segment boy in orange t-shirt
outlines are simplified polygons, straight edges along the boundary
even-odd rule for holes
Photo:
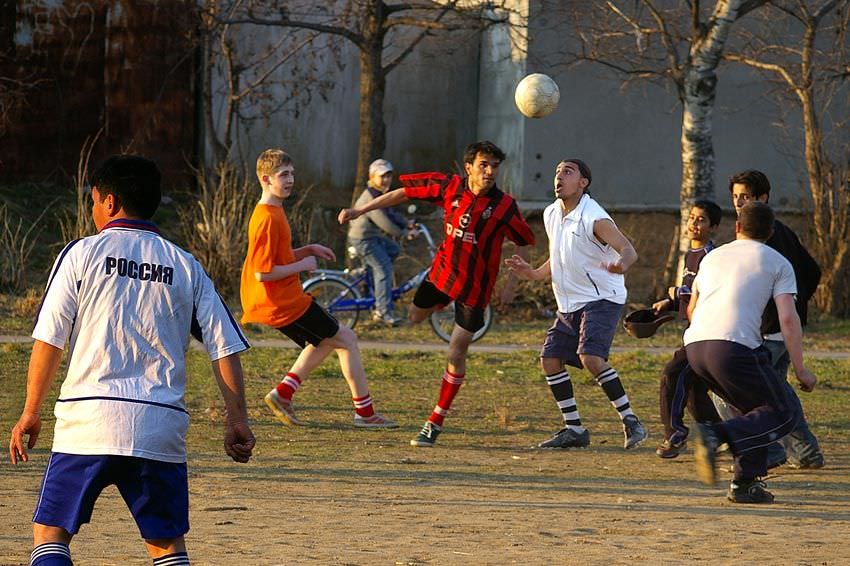
[[[294,415],[292,396],[310,372],[335,350],[338,354],[341,369],[351,391],[355,408],[354,426],[364,428],[394,428],[397,423],[374,411],[355,333],[339,322],[302,290],[298,273],[317,269],[317,259],[334,260],[336,255],[328,247],[318,244],[310,244],[296,249],[292,248],[290,227],[283,208],[283,200],[291,194],[294,183],[294,168],[290,156],[280,149],[267,149],[258,157],[256,170],[262,189],[262,195],[250,219],[247,255],[242,270],[240,291],[243,310],[242,322],[262,323],[276,328],[304,348],[282,382],[265,396],[265,402],[282,423],[294,425],[304,424]]]

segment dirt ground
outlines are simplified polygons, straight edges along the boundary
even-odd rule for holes
[[[410,432],[363,432],[363,442],[334,461],[314,462],[306,456],[266,456],[260,447],[253,462],[240,467],[214,455],[190,454],[191,524],[187,539],[193,564],[585,564],[679,564],[692,563],[849,564],[850,556],[850,456],[827,452],[828,468],[816,471],[798,471],[783,467],[768,480],[778,503],[758,506],[733,505],[724,500],[725,482],[712,489],[695,482],[691,452],[673,461],[661,461],[650,452],[654,442],[626,454],[614,429],[596,436],[590,449],[566,452],[504,446],[475,449],[475,438],[460,433],[431,451],[403,446]],[[149,564],[131,518],[114,487],[99,499],[92,523],[84,527],[71,545],[77,564]],[[30,519],[47,453],[39,450],[30,465],[0,469],[0,564],[27,564],[30,541]]]

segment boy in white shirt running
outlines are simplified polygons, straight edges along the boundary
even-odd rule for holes
[[[813,391],[817,379],[803,364],[801,322],[795,307],[796,281],[792,264],[778,252],[765,244],[773,231],[774,215],[767,203],[751,202],[741,208],[736,225],[736,240],[714,250],[703,261],[694,282],[688,313],[691,323],[684,336],[687,359],[692,369],[721,398],[741,411],[741,415],[720,423],[699,423],[695,459],[700,479],[710,485],[716,481],[715,462],[717,447],[722,443],[728,444],[734,457],[734,478],[727,495],[728,500],[738,503],[772,503],[774,498],[761,479],[767,473],[768,445],[792,431],[802,413],[799,399],[786,385],[785,378],[772,366],[770,352],[763,345],[761,326],[763,312],[769,300],[775,301],[780,326],[796,376],[803,391]]]
[[[226,407],[225,451],[235,462],[248,462],[256,442],[248,423],[239,353],[250,346],[200,264],[191,255],[160,236],[157,228],[150,220],[160,203],[160,173],[154,162],[136,156],[112,156],[92,174],[92,217],[99,234],[70,242],[58,256],[50,275],[33,333],[34,342],[27,379],[27,396],[24,410],[12,431],[9,447],[12,464],[28,461],[27,448],[33,449],[41,429],[40,409],[55,377],[65,344],[69,343],[68,371],[55,406],[56,423],[54,441],[33,520],[34,546],[30,564],[38,566],[71,566],[69,543],[82,524],[89,522],[96,501],[104,486],[116,485],[136,521],[154,565],[181,566],[189,564],[184,537],[189,528],[185,437],[190,418],[184,402],[186,355],[190,333],[204,343]]]
[[[516,255],[506,261],[509,269],[523,279],[542,280],[550,277],[559,312],[553,325],[549,330],[541,352],[542,368],[563,417],[564,427],[538,446],[542,448],[562,448],[585,447],[590,443],[589,431],[582,425],[573,392],[571,380],[564,364],[579,368],[586,367],[600,385],[622,420],[625,450],[634,448],[648,437],[645,429],[633,411],[617,371],[608,364],[607,359],[626,296],[623,275],[637,259],[636,251],[607,213],[586,191],[592,180],[590,168],[580,159],[566,159],[557,165],[554,181],[556,201],[544,211],[544,222],[549,241],[549,259],[536,269]]]

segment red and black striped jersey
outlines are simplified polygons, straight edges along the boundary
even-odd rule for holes
[[[515,200],[494,186],[486,193],[475,196],[467,187],[466,177],[433,172],[413,174],[400,175],[399,179],[408,198],[426,200],[442,204],[444,211],[444,238],[434,259],[429,278],[438,289],[460,303],[475,308],[483,308],[489,303],[501,262],[503,241],[505,237],[520,246],[534,244],[534,235],[518,208]]]

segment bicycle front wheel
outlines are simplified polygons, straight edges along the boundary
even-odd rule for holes
[[[450,341],[455,322],[455,314],[454,301],[441,310],[432,312],[429,318],[429,322],[433,330],[437,336],[446,342]],[[484,326],[473,334],[472,343],[478,340],[486,334],[492,325],[493,319],[493,313],[491,305],[487,305],[484,311]]]
[[[360,295],[356,289],[341,279],[321,279],[308,283],[303,290],[308,293],[341,324],[353,329],[359,320],[359,307],[358,302]]]

